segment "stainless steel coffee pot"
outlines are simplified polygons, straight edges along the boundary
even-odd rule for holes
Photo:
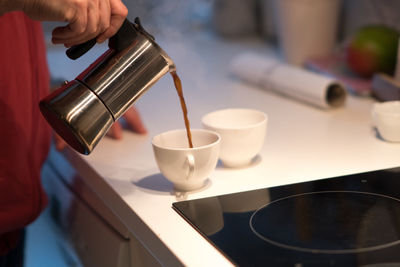
[[[119,31],[109,39],[109,49],[72,81],[66,83],[39,102],[40,109],[43,115],[52,127],[72,148],[83,154],[89,154],[106,133],[113,123],[124,114],[126,110],[132,106],[135,101],[165,74],[175,70],[174,62],[168,56],[157,44],[152,36],[143,29],[137,17],[133,24],[126,19]],[[72,47],[67,50],[67,56],[75,60],[85,53],[97,42],[93,39],[84,44]]]

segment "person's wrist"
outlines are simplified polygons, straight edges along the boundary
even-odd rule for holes
[[[0,16],[8,12],[20,10],[23,10],[24,5],[24,1],[22,0],[0,0]]]

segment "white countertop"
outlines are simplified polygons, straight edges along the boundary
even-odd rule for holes
[[[171,76],[165,76],[142,97],[136,104],[149,131],[148,135],[142,136],[126,131],[121,141],[104,138],[90,156],[84,156],[68,151],[69,158],[90,184],[121,219],[134,235],[165,265],[173,264],[176,258],[185,266],[231,266],[230,262],[226,259],[176,212],[171,207],[173,202],[185,199],[192,199],[329,177],[384,168],[400,166],[400,143],[388,143],[378,138],[372,125],[370,111],[373,99],[348,96],[346,106],[336,109],[324,110],[242,83],[229,75],[227,68],[232,57],[241,52],[250,50],[270,54],[275,52],[259,41],[230,41],[219,40],[209,35],[202,35],[184,42],[161,42],[161,45],[176,63],[182,82],[192,128],[201,128],[201,116],[208,112],[225,107],[242,107],[263,110],[269,116],[265,146],[252,166],[239,169],[229,169],[219,165],[210,177],[208,186],[196,192],[177,195],[173,192],[173,186],[160,174],[152,153],[151,137],[161,132],[185,127],[178,100]],[[83,69],[74,66],[86,66],[93,60],[89,57],[80,62],[57,66],[65,62],[56,51],[49,50],[49,61],[52,74],[56,77],[69,73],[65,78],[72,79]]]

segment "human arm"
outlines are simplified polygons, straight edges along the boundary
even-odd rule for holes
[[[128,11],[124,4],[119,0],[0,0],[0,16],[8,12],[15,11],[22,11],[27,14],[31,19],[42,21],[58,21],[68,23],[64,26],[55,28],[52,34],[52,42],[56,44],[63,44],[68,47],[85,42],[96,37],[97,42],[101,43],[115,34],[122,24],[127,15]]]

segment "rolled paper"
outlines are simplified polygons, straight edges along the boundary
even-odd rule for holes
[[[340,82],[330,77],[325,76],[297,67],[284,63],[274,58],[252,53],[241,54],[234,58],[231,64],[230,69],[233,74],[244,81],[251,83],[264,89],[270,90],[303,102],[309,104],[325,109],[342,106],[345,102],[346,96],[346,91]]]

